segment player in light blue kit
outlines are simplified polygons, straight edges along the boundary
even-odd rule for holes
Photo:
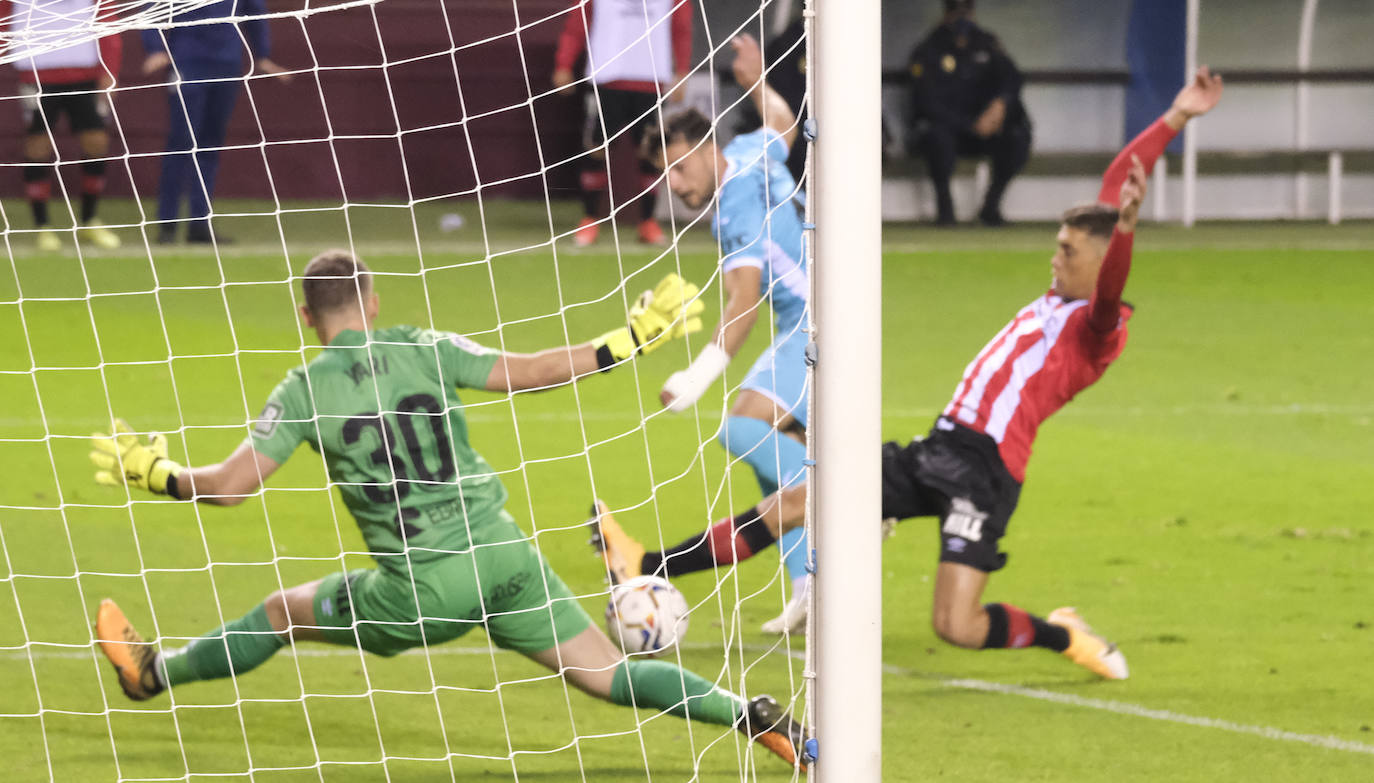
[[[765,302],[774,314],[772,344],[753,364],[718,435],[730,453],[751,466],[765,495],[803,480],[808,392],[804,350],[807,341],[809,280],[804,252],[800,189],[785,165],[797,132],[796,118],[785,100],[764,82],[762,53],[755,39],[743,35],[733,40],[735,78],[748,93],[763,120],[763,128],[737,137],[721,149],[714,141],[714,127],[706,117],[690,108],[667,119],[663,136],[670,189],[692,209],[702,208],[716,195],[717,207],[713,228],[722,249],[722,281],[727,300],[714,336],[688,368],[672,375],[662,388],[661,402],[672,411],[687,411],[718,378],[746,340]],[[806,618],[806,542],[804,532],[797,529],[778,542],[793,584],[792,597],[782,615],[766,624],[763,629],[778,633],[799,630]],[[632,571],[640,567],[632,548],[628,558]]]

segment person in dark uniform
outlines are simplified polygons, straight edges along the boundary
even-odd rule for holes
[[[1019,97],[1024,78],[995,35],[977,26],[973,20],[974,0],[944,0],[946,12],[940,24],[915,47],[909,61],[911,79],[915,148],[925,159],[936,191],[939,225],[952,225],[955,221],[950,181],[958,156],[989,157],[993,176],[978,217],[986,226],[1004,225],[1000,204],[1008,184],[1027,162],[1031,141],[1031,123]]]
[[[767,78],[770,87],[786,101],[800,125],[809,118],[809,107],[806,103],[806,69],[807,65],[804,18],[798,17],[786,28],[768,41],[764,50],[768,61]],[[809,181],[804,181],[805,162],[808,144],[801,143],[792,145],[786,164],[796,182],[809,187]],[[747,132],[762,127],[763,121],[751,104],[748,108]]]
[[[219,164],[219,153],[225,144],[230,117],[244,82],[243,54],[246,46],[257,72],[281,76],[286,70],[269,58],[269,37],[265,0],[218,0],[177,14],[172,21],[180,25],[165,30],[147,29],[141,33],[146,56],[141,71],[149,77],[171,67],[172,75],[168,77],[169,127],[165,154],[161,160],[157,217],[159,244],[174,244],[184,196],[188,202],[190,220],[186,236],[188,242],[206,244],[228,242],[227,238],[212,231],[210,222],[211,206]],[[239,21],[205,25],[204,20],[238,17]]]

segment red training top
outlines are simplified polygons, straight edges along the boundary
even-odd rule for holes
[[[588,46],[588,23],[593,13],[593,0],[587,0],[568,14],[555,54],[555,67],[560,70],[571,70]],[[693,5],[685,0],[679,0],[672,9],[670,20],[671,56],[675,73],[681,75],[691,70]],[[657,93],[665,86],[656,81],[625,78],[605,82],[600,85],[612,89]],[[643,19],[637,17],[624,20],[617,17],[607,23],[626,29],[625,39],[620,49],[628,49],[636,45],[643,34]],[[616,0],[603,0],[609,5]]]
[[[39,53],[14,61],[22,83],[43,85],[63,85],[98,81],[107,74],[118,74],[122,55],[122,43],[119,33],[99,38],[98,52],[82,53],[77,46]],[[41,13],[37,13],[32,0],[0,0],[0,29],[27,30],[33,29],[48,35],[55,33],[63,20],[70,20],[73,26],[91,20],[104,21],[100,15],[99,0],[66,0],[60,3],[45,2]],[[95,6],[89,15],[77,13],[80,9]]]

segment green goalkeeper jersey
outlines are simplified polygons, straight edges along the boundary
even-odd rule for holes
[[[250,435],[251,447],[280,464],[286,461],[303,440],[323,457],[328,473],[361,530],[370,552],[382,567],[395,571],[469,549],[478,527],[496,520],[508,494],[492,468],[469,444],[467,425],[457,388],[483,388],[499,354],[460,335],[406,326],[371,331],[344,330],[306,366],[292,370],[271,394]]]

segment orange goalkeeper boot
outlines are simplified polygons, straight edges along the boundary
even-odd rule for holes
[[[592,513],[593,517],[589,524],[592,529],[591,545],[603,558],[612,584],[621,584],[635,577],[640,576],[645,547],[621,528],[611,514],[608,506],[598,498],[593,504]]]
[[[155,674],[156,654],[152,645],[142,639],[113,600],[105,598],[99,606],[95,630],[101,650],[114,666],[122,689],[129,698],[136,701],[147,700],[165,689]]]

